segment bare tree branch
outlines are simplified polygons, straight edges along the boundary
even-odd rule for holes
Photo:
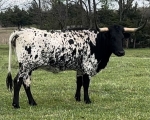
[[[10,4],[6,4],[9,3],[10,0],[0,0],[0,11],[6,10],[7,8],[13,6]]]

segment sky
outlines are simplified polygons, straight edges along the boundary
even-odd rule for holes
[[[21,8],[25,6],[25,4],[33,0],[7,0],[7,1],[8,1],[10,1],[6,3],[8,3],[12,5],[17,5],[21,7]],[[135,4],[135,2],[138,2],[138,7],[143,7],[143,6],[144,5],[144,7],[146,7],[149,5],[149,2],[142,2],[146,0],[134,0],[133,4]],[[118,9],[118,3],[115,2],[113,6],[110,8],[117,9]],[[3,0],[3,1],[7,2],[6,1],[6,0]],[[6,5],[6,4],[5,3],[5,5]],[[3,4],[3,6],[4,6],[4,5]],[[143,4],[143,3],[144,3],[144,4]]]
[[[144,0],[134,0],[133,4],[132,2],[133,6],[134,6],[136,2],[138,3],[138,7],[144,7],[142,6],[147,7],[149,6],[149,2],[147,2]],[[112,5],[113,9],[118,9],[119,5],[118,7],[118,3],[114,2],[114,6],[113,7]]]
[[[143,2],[145,7],[149,5],[149,2],[147,2],[144,0],[134,0],[134,4],[136,1],[138,3],[138,7],[143,7]]]
[[[0,3],[0,10],[4,10],[9,7],[12,6],[17,5],[23,7],[25,2],[26,4],[28,1],[32,1],[30,0],[2,0]]]

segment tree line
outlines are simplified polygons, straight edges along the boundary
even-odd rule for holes
[[[74,27],[93,28],[95,27],[95,21],[99,27],[109,26],[115,24],[119,24],[126,27],[137,27],[141,25],[145,20],[147,17],[149,20],[150,14],[150,6],[145,6],[138,8],[138,2],[134,3],[134,0],[79,0],[33,0],[29,2],[23,8],[19,8],[21,7],[16,5],[9,7],[0,13],[0,24],[2,27],[25,26],[29,27],[31,26],[42,29],[51,30],[51,29],[55,30],[62,29],[66,29],[70,27]],[[150,47],[150,22],[148,22],[145,28],[137,33],[133,33],[130,39],[126,40],[124,45],[128,48],[149,47]],[[118,8],[114,9],[110,9],[115,6],[115,5],[118,5]],[[150,0],[144,0],[146,1],[150,3]],[[113,7],[113,3],[115,2],[114,6]]]

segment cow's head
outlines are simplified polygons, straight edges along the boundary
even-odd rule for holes
[[[125,55],[125,51],[123,49],[123,40],[129,38],[130,36],[129,32],[130,34],[130,32],[134,32],[139,30],[143,28],[144,28],[145,24],[146,26],[147,19],[146,22],[141,26],[137,28],[131,28],[125,27],[118,25],[114,25],[108,28],[109,27],[99,28],[100,33],[101,32],[106,32],[106,31],[108,32],[108,36],[107,36],[109,40],[110,50],[111,48],[112,53],[113,53],[117,56],[121,56]]]

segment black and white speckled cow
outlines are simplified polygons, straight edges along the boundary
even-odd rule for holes
[[[88,94],[88,90],[90,81],[90,77],[95,75],[102,69],[104,69],[107,64],[112,53],[113,53],[117,56],[123,56],[125,53],[122,46],[124,37],[128,37],[126,32],[133,32],[140,29],[144,27],[145,25],[138,28],[127,28],[117,25],[115,25],[108,28],[100,28],[97,30],[76,30],[56,31],[48,32],[41,30],[33,28],[28,28],[15,31],[10,35],[9,42],[9,60],[8,75],[6,81],[8,89],[12,90],[13,85],[14,84],[14,90],[13,103],[14,108],[19,108],[19,93],[22,83],[27,94],[28,100],[30,105],[36,105],[36,103],[32,96],[30,89],[30,78],[32,71],[40,67],[44,69],[48,70],[52,72],[68,70],[73,70],[77,71],[77,87],[75,97],[76,101],[80,101],[80,92],[82,85],[84,90],[84,99],[85,103],[91,103],[91,101]],[[15,78],[13,84],[11,75],[11,57],[12,45],[15,49],[16,53],[19,64],[19,71]]]

